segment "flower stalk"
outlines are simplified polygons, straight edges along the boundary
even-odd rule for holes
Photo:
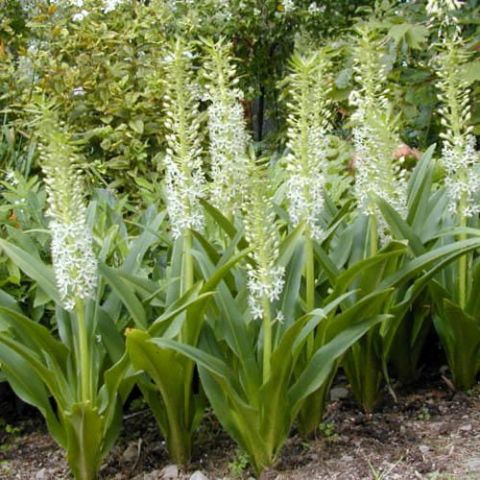
[[[64,308],[75,313],[77,320],[77,364],[80,380],[80,397],[83,402],[93,401],[91,362],[88,330],[85,317],[85,301],[95,297],[97,281],[97,262],[93,249],[93,240],[87,224],[83,185],[79,164],[80,164],[79,154],[76,146],[53,110],[43,106],[38,124],[38,133],[41,141],[40,148],[42,159],[42,169],[45,175],[49,205],[47,213],[50,218],[49,226],[52,236],[52,259],[57,285]]]
[[[80,398],[84,402],[94,402],[92,387],[91,362],[92,361],[90,351],[88,333],[85,316],[85,306],[82,301],[78,301],[75,306],[76,318],[77,318],[78,338],[78,362],[80,366],[81,390]]]
[[[443,140],[442,151],[442,160],[446,173],[445,183],[449,200],[449,211],[455,216],[461,228],[467,227],[469,218],[477,216],[480,211],[480,205],[477,198],[480,193],[480,170],[479,155],[475,148],[476,141],[471,123],[470,88],[469,82],[464,78],[462,66],[469,60],[469,54],[462,39],[460,26],[454,14],[461,6],[460,2],[443,0],[443,2],[433,2],[437,8],[429,10],[432,25],[439,24],[439,33],[438,54],[435,59],[435,67],[438,78],[438,97],[442,104],[440,110],[441,122],[446,130],[440,134]],[[468,256],[464,255],[458,259],[458,303],[462,309],[466,307],[467,295]],[[466,233],[460,233],[457,237],[460,242],[467,239]]]
[[[315,277],[314,240],[320,240],[323,232],[320,219],[324,203],[324,188],[327,163],[328,132],[331,128],[330,121],[331,117],[329,95],[331,87],[326,78],[330,64],[324,51],[319,51],[306,56],[295,53],[290,62],[290,72],[285,82],[285,90],[288,100],[287,134],[289,151],[286,168],[288,175],[287,186],[288,212],[292,223],[295,227],[301,223],[305,224],[304,239],[304,248],[305,308],[307,313],[315,309]],[[312,332],[307,341],[307,357],[313,353],[314,334]]]
[[[269,185],[265,173],[258,167],[252,164],[249,170],[250,180],[248,187],[248,193],[243,208],[244,212],[245,236],[252,249],[252,257],[255,265],[247,265],[249,300],[250,309],[253,319],[262,319],[263,341],[263,375],[264,383],[271,376],[272,330],[273,319],[272,310],[272,303],[279,299],[283,289],[285,268],[277,264],[279,253],[279,245],[280,241],[275,222],[275,215],[269,193]]]

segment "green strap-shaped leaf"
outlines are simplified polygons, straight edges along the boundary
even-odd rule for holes
[[[201,350],[201,349],[172,340],[161,338],[152,338],[150,342],[163,348],[171,349],[176,351],[202,366],[213,374],[226,379],[232,378],[233,373],[227,365],[220,359]]]
[[[62,371],[55,367],[55,364],[46,366],[33,351],[21,343],[11,338],[5,334],[0,334],[0,344],[4,345],[21,357],[29,366],[31,370],[45,385],[51,394],[55,399],[58,405],[61,410],[65,409],[69,402],[73,397],[75,385],[67,385]],[[15,372],[15,364],[8,365],[12,371]]]
[[[146,329],[147,327],[147,321],[145,309],[126,281],[118,275],[116,270],[103,264],[99,264],[99,271],[106,279],[119,298],[123,303],[132,317],[136,325],[141,328]]]
[[[428,203],[431,191],[433,176],[434,165],[432,161],[432,157],[436,146],[435,144],[429,147],[420,160],[412,173],[407,192],[408,200],[408,214],[407,221],[409,225],[414,225],[420,222],[423,218],[429,214],[428,209]]]
[[[293,412],[297,412],[301,405],[301,401],[314,392],[326,381],[331,370],[334,366],[337,359],[342,355],[373,326],[390,317],[387,315],[378,315],[372,318],[369,318],[348,329],[335,336],[329,343],[319,349],[313,356],[306,368],[288,392],[288,399]]]
[[[376,201],[379,206],[383,216],[390,228],[390,231],[397,240],[407,240],[410,247],[414,255],[418,256],[425,253],[426,249],[423,245],[420,239],[406,221],[403,220],[399,213],[381,198],[377,197]]]
[[[7,240],[0,239],[0,247],[6,255],[10,257],[15,263],[24,273],[37,282],[40,288],[47,293],[54,302],[61,303],[61,300],[55,283],[55,279],[52,270],[37,258],[31,255],[27,252],[6,241]]]
[[[48,428],[52,436],[58,444],[64,448],[67,447],[65,433],[63,428],[55,414],[50,403],[49,395],[42,380],[36,375],[32,375],[32,369],[30,364],[22,356],[5,344],[0,341],[0,357],[1,367],[10,385],[18,397],[27,403],[39,409],[39,410],[46,420]]]
[[[60,371],[64,368],[69,355],[69,351],[64,344],[55,339],[46,327],[38,323],[33,321],[22,314],[14,310],[0,306],[0,313],[9,324],[16,334],[26,345],[30,344],[36,348],[39,354],[44,353],[53,357]]]
[[[457,242],[437,248],[418,257],[410,261],[396,273],[385,278],[381,283],[379,288],[385,288],[396,287],[414,277],[428,268],[434,263],[443,261],[447,263],[464,254],[473,250],[480,248],[480,239],[476,238]]]

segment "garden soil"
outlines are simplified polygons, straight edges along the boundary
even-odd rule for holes
[[[361,413],[345,388],[337,386],[335,392],[340,398],[331,403],[325,421],[315,438],[303,439],[294,434],[287,443],[275,467],[261,476],[262,480],[447,480],[480,480],[480,387],[466,394],[452,392],[448,380],[444,379],[420,387],[396,388],[396,401],[390,395],[374,414]],[[189,480],[252,479],[245,461],[211,414],[208,414],[198,434],[193,462],[187,469],[169,465],[164,443],[159,435],[155,422],[148,410],[137,403],[136,410],[127,413],[124,423],[124,433],[102,468],[100,480],[155,480],[168,479]],[[0,433],[0,480],[64,480],[69,478],[63,455],[46,433],[43,423],[34,410],[21,405],[12,411],[11,404],[2,409],[3,423]]]

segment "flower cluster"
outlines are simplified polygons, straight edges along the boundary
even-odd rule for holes
[[[220,41],[214,44],[206,44],[208,59],[205,63],[204,75],[207,81],[207,93],[206,98],[209,102],[208,115],[209,150],[211,162],[211,200],[214,205],[229,214],[234,214],[243,200],[247,178],[248,163],[247,148],[250,139],[246,129],[245,117],[242,105],[243,93],[235,86],[237,82],[235,69],[230,59],[230,46]]]
[[[92,236],[85,222],[78,221],[68,224],[52,220],[49,224],[49,228],[52,234],[52,258],[57,281],[57,286],[64,303],[64,307],[68,310],[73,310],[78,299],[83,300],[94,297],[97,279],[96,273],[97,269],[97,261],[92,248]]]
[[[426,8],[427,12],[430,17],[435,17],[441,19],[458,10],[462,7],[463,2],[456,0],[427,0]]]
[[[397,148],[401,143],[392,118],[390,103],[387,96],[389,91],[385,87],[387,71],[379,53],[381,47],[367,28],[359,30],[359,36],[357,45],[355,49],[355,78],[359,85],[359,89],[351,93],[350,102],[356,109],[352,116],[353,130],[353,138],[355,149],[355,191],[360,211],[367,215],[377,215],[378,209],[374,200],[375,195],[382,198],[398,211],[402,215],[406,215],[406,202],[407,182],[405,171],[402,167],[402,159],[396,159],[394,153]],[[383,225],[379,222],[380,232],[383,236]]]
[[[480,178],[479,153],[475,149],[475,138],[473,134],[468,134],[464,137],[456,137],[452,141],[446,141],[443,146],[442,153],[442,158],[447,174],[445,181],[450,202],[449,206],[451,213],[458,213],[467,217],[471,217],[480,214],[480,203],[477,201],[480,194]]]
[[[308,8],[308,12],[313,15],[318,15],[324,13],[326,9],[326,6],[324,5],[319,6],[315,0],[314,2],[310,3],[309,7]]]
[[[282,5],[285,13],[288,13],[294,10],[295,8],[295,4],[294,0],[282,0]]]
[[[103,11],[104,13],[108,13],[115,10],[124,0],[105,0],[104,3]]]
[[[435,21],[441,24],[446,26],[450,25],[454,25],[458,22],[454,14],[457,11],[462,7],[463,2],[456,0],[427,0],[426,9],[427,13],[431,20],[431,22]]]
[[[277,261],[279,253],[279,238],[275,223],[275,215],[271,200],[268,194],[269,188],[264,172],[252,166],[250,172],[251,177],[248,196],[244,204],[244,218],[246,238],[252,248],[252,255],[255,265],[248,265],[248,280],[249,304],[253,318],[257,319],[262,318],[264,311],[264,301],[273,302],[279,299],[284,286],[284,277],[285,271],[284,267],[277,265]]]
[[[330,128],[329,121],[330,117],[328,95],[330,88],[325,78],[328,67],[328,63],[322,54],[318,53],[307,57],[295,55],[291,62],[291,72],[286,82],[289,96],[288,109],[288,143],[289,153],[287,157],[287,195],[289,202],[288,212],[294,226],[304,221],[309,233],[313,238],[320,239],[322,230],[319,220],[323,208],[324,200],[323,196],[328,144],[327,133]]]
[[[167,208],[171,221],[173,237],[178,238],[188,229],[201,230],[204,223],[203,212],[198,200],[204,195],[205,181],[202,166],[202,154],[198,105],[199,90],[196,83],[192,77],[192,54],[179,39],[175,44],[170,54],[165,57],[165,75],[164,80],[166,91],[164,99],[166,117],[165,126],[168,132],[166,136],[167,145],[165,161],[166,173],[166,194]]]
[[[436,72],[439,78],[438,86],[439,92],[438,98],[442,103],[442,108],[439,110],[445,130],[441,135],[443,139],[442,154],[442,159],[446,172],[446,177],[445,181],[450,202],[450,211],[457,214],[460,218],[473,216],[480,212],[480,206],[478,199],[480,192],[480,170],[479,153],[475,149],[475,138],[470,121],[471,115],[469,83],[465,80],[462,67],[468,60],[469,54],[460,37],[456,38],[446,37],[442,43],[441,51],[436,58]]]
[[[94,297],[97,281],[97,262],[93,249],[93,240],[87,224],[86,211],[81,173],[79,168],[77,148],[73,145],[70,137],[52,111],[45,109],[40,117],[38,132],[41,140],[40,149],[42,169],[45,175],[49,207],[47,213],[50,218],[49,226],[52,236],[52,258],[57,284],[64,307],[68,310],[72,310],[78,301]]]

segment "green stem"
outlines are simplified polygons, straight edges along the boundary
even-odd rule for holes
[[[376,215],[371,215],[370,218],[370,256],[375,256],[378,250],[378,241],[377,220],[375,216]]]
[[[311,312],[315,307],[315,279],[314,256],[313,242],[310,235],[307,234],[305,240],[305,271],[306,299],[306,313]],[[307,356],[310,357],[313,351],[314,345],[314,335],[312,331],[307,340]]]
[[[458,288],[459,302],[460,308],[464,309],[466,305],[466,300],[467,294],[466,290],[467,278],[467,256],[466,254],[459,257],[459,283]],[[462,213],[460,217],[460,227],[467,227],[467,220],[466,216]],[[462,241],[467,239],[467,235],[463,233],[459,235],[458,240]],[[463,213],[463,207],[464,206],[460,205],[461,210]]]
[[[183,248],[183,263],[182,282],[181,293],[183,294],[187,291],[192,288],[194,281],[194,269],[192,251],[192,244],[193,240],[191,231],[189,230],[184,233]]]
[[[264,296],[263,301],[263,376],[264,384],[270,376],[271,368],[272,338],[272,332],[271,317],[270,304],[268,298]]]
[[[192,250],[193,239],[191,230],[187,230],[184,234],[183,243],[183,260],[181,286],[181,294],[183,294],[192,288],[194,281],[194,268]],[[190,407],[193,372],[194,366],[193,362],[188,362],[185,369],[184,386],[184,407],[183,412],[186,425],[186,420],[190,414]],[[189,322],[185,321],[182,329],[180,333],[180,342],[190,343],[198,340],[192,338],[192,333],[188,330]],[[179,441],[180,447],[174,446],[175,451],[183,449],[181,437],[181,433],[175,433],[176,440],[172,440],[174,445]],[[181,457],[180,453],[175,453],[179,461]],[[185,315],[189,315],[186,311]]]
[[[168,412],[170,413],[168,421],[168,433],[167,442],[168,452],[174,462],[179,465],[187,465],[191,458],[192,438],[189,427],[186,426],[181,415],[178,411],[178,407],[174,405],[173,409],[171,405]]]
[[[81,392],[81,398],[83,402],[92,401],[91,363],[89,343],[88,338],[88,334],[85,317],[85,307],[82,301],[78,300],[75,306],[75,310],[77,319],[78,337],[78,343],[77,362],[80,366]]]

